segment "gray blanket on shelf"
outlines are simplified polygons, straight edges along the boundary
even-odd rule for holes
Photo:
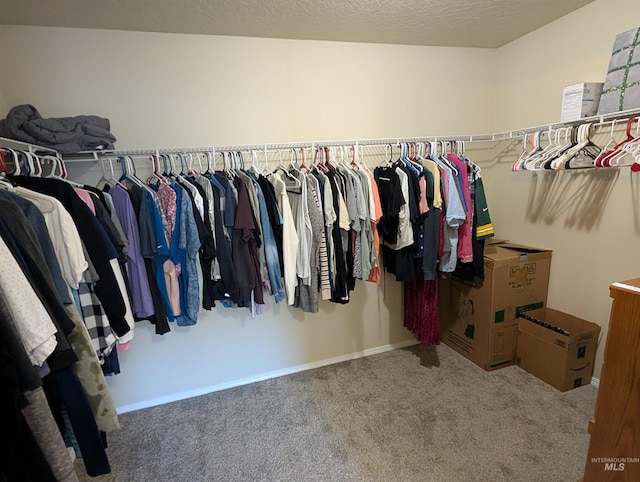
[[[108,119],[92,115],[81,115],[72,117],[54,118],[43,118],[34,106],[25,104],[13,107],[4,119],[0,120],[0,136],[16,140],[54,149],[63,154],[75,153],[86,150],[96,150],[113,149],[116,139],[110,131],[110,123]]]

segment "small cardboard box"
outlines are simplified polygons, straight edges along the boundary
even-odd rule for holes
[[[561,122],[569,122],[579,120],[582,118],[596,115],[603,90],[604,83],[590,82],[588,83],[580,83],[567,86],[563,88],[563,98],[561,114]]]
[[[520,313],[546,306],[551,258],[552,251],[507,243],[486,245],[484,255],[485,279],[481,287],[474,287],[466,283],[452,279],[442,280],[439,285],[439,303],[441,340],[446,344],[486,370],[492,370],[515,364],[518,318]]]
[[[590,383],[593,372],[595,356],[600,329],[599,325],[556,310],[545,308],[525,313],[530,317],[535,318],[539,323],[523,318],[519,318],[516,364],[527,371],[561,391],[566,391]]]

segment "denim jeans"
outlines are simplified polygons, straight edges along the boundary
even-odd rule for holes
[[[277,304],[284,299],[285,295],[282,284],[282,277],[281,273],[277,247],[272,228],[270,224],[266,203],[263,192],[257,184],[257,189],[264,246],[266,260],[272,291]]]

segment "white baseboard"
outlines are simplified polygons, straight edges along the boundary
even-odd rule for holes
[[[593,377],[592,377],[591,381],[591,385],[596,386],[594,387],[599,388],[600,379]]]
[[[165,404],[206,394],[253,383],[312,369],[382,353],[418,344],[417,340],[406,340],[408,341],[393,344],[389,344],[332,358],[321,360],[307,364],[299,365],[255,376],[193,390],[178,393],[141,402],[115,408],[119,414]]]

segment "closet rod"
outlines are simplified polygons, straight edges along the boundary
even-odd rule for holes
[[[343,146],[385,146],[390,144],[396,147],[401,143],[414,142],[462,141],[466,142],[489,141],[494,140],[492,135],[464,135],[462,136],[401,137],[377,139],[326,141],[313,141],[261,144],[229,145],[198,147],[181,147],[117,150],[88,151],[64,156],[65,162],[75,162],[98,161],[101,156],[113,157],[124,156],[149,156],[155,154],[181,154],[215,152],[256,151],[278,152],[289,149],[302,148],[316,149],[316,147]]]
[[[179,147],[120,150],[84,151],[76,154],[64,155],[65,162],[77,162],[98,161],[100,156],[138,156],[158,154],[180,154],[228,151],[266,151],[271,152],[304,147],[313,149],[318,146],[382,146],[390,144],[394,146],[406,142],[456,141],[473,142],[517,140],[530,133],[566,126],[582,124],[591,122],[597,125],[604,125],[617,119],[626,118],[636,115],[640,115],[640,108],[606,114],[593,116],[569,122],[560,122],[500,132],[492,134],[415,137],[404,137],[369,139],[360,139],[329,141],[312,141],[263,144],[233,145],[197,147]],[[0,137],[0,147],[6,147],[27,150],[31,153],[45,152],[60,155],[56,150],[10,139]]]
[[[0,147],[5,148],[12,149],[12,148],[20,150],[29,152],[31,154],[36,154],[43,153],[52,154],[57,156],[60,154],[56,150],[16,140],[3,137],[0,137]]]
[[[382,146],[390,144],[396,146],[405,142],[460,141],[467,142],[476,142],[518,140],[528,134],[539,131],[544,131],[564,126],[577,125],[591,122],[597,125],[606,125],[617,119],[626,118],[636,115],[640,115],[640,108],[583,118],[569,122],[560,122],[500,132],[492,134],[413,137],[405,137],[351,140],[317,141],[293,142],[264,144],[230,145],[218,146],[144,149],[103,151],[89,151],[70,156],[65,156],[65,161],[70,162],[97,161],[99,155],[118,156],[129,156],[150,155],[158,153],[168,154],[216,152],[225,151],[263,151],[273,152],[287,149],[307,147],[312,149],[318,146]]]
[[[492,134],[492,140],[497,141],[515,139],[519,139],[528,134],[541,131],[546,131],[567,126],[577,125],[591,123],[597,126],[610,124],[614,120],[631,117],[635,115],[640,115],[640,108],[636,108],[623,111],[586,117],[573,121],[553,123],[501,132]]]

